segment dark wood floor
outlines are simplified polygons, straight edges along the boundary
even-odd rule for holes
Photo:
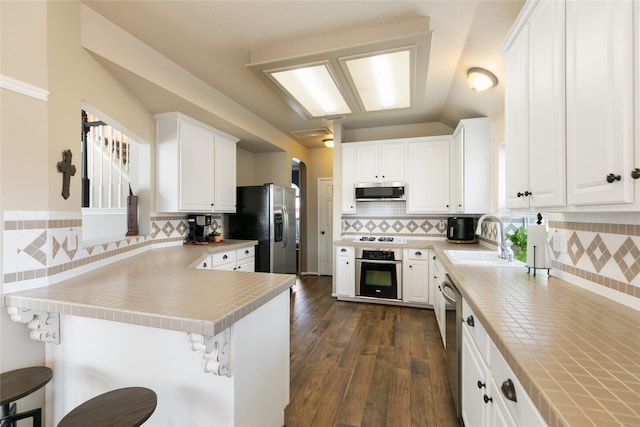
[[[444,354],[433,310],[338,301],[331,297],[331,277],[304,276],[299,278],[291,294],[291,373],[290,402],[285,412],[286,427],[307,426],[457,426],[455,412],[445,376]]]

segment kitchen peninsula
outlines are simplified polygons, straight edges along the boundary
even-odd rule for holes
[[[201,260],[212,253],[253,247],[256,241],[231,241],[221,245],[177,246],[154,249],[50,286],[4,295],[4,302],[15,319],[34,327],[33,310],[42,317],[49,316],[54,328],[32,331],[30,335],[54,342],[46,344],[46,362],[54,371],[53,381],[47,386],[46,426],[54,425],[71,409],[97,394],[124,386],[146,386],[158,394],[158,407],[147,424],[168,426],[189,425],[284,425],[284,409],[289,402],[289,289],[296,281],[292,275],[196,269]]]

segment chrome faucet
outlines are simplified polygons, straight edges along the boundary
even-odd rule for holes
[[[499,240],[498,253],[500,258],[511,261],[513,260],[513,254],[512,250],[508,247],[507,240],[505,236],[504,225],[502,219],[495,215],[491,214],[485,214],[478,219],[476,231],[476,235],[481,235],[481,225],[483,221],[487,218],[494,218],[499,224]]]

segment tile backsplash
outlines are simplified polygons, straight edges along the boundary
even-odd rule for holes
[[[186,215],[155,215],[150,218],[150,234],[127,237],[109,242],[93,244],[82,244],[82,218],[80,213],[66,212],[43,212],[5,211],[3,221],[3,292],[10,292],[48,285],[148,249],[155,245],[166,245],[181,244],[188,231]],[[69,241],[73,236],[75,241]]]

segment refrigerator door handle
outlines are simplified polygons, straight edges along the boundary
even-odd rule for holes
[[[284,222],[283,226],[282,247],[286,247],[288,242],[289,219],[289,214],[288,210],[285,205],[282,207],[283,215],[283,222]]]

